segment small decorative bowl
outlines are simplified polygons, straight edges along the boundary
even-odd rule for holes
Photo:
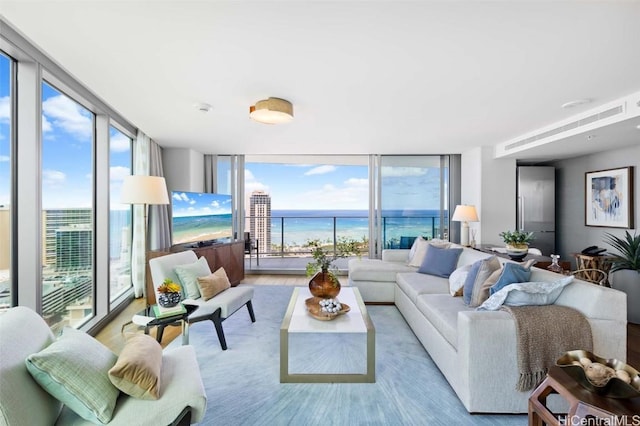
[[[176,306],[180,302],[181,298],[181,293],[168,292],[170,293],[160,293],[157,300],[158,304],[163,307],[167,308]]]
[[[325,298],[319,297],[312,297],[305,300],[306,307],[309,314],[314,318],[323,321],[327,321],[332,320],[336,318],[340,315],[344,314],[350,311],[350,307],[345,303],[341,303],[342,309],[338,312],[334,313],[322,312],[319,302]]]
[[[571,377],[588,390],[606,397],[623,399],[626,398],[632,398],[640,396],[640,373],[632,367],[616,359],[604,359],[588,351],[580,350],[568,351],[560,358],[556,361],[556,365],[560,367]],[[617,370],[625,370],[629,375],[631,379],[630,384],[616,377],[610,378],[604,385],[600,386],[593,384],[586,375],[582,366],[575,365],[574,361],[578,362],[582,358],[588,358],[590,361],[599,363]]]

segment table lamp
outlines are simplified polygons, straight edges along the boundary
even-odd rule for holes
[[[477,222],[479,221],[475,206],[471,205],[457,205],[452,216],[451,220],[454,221],[462,222],[461,229],[461,246],[469,246],[469,222]]]

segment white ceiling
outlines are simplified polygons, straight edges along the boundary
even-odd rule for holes
[[[517,1],[505,2],[463,1],[206,1],[2,0],[0,14],[17,29],[136,126],[164,147],[188,147],[204,153],[233,154],[410,154],[459,153],[477,146],[501,143],[640,90],[640,1]],[[271,126],[249,120],[248,106],[272,95],[293,102],[295,118],[290,124]],[[629,125],[628,130],[604,132],[599,145],[639,143],[640,131]],[[544,155],[576,155],[584,144],[579,142],[561,147],[546,146]],[[566,109],[559,107],[566,101],[590,97],[592,104]],[[193,106],[202,101],[214,106],[206,115]]]

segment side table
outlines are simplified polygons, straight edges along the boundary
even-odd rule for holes
[[[529,426],[538,426],[547,425],[558,426],[580,424],[634,425],[640,424],[640,398],[624,399],[606,398],[586,389],[563,371],[560,367],[554,366],[549,371],[545,379],[531,394],[528,406]],[[552,413],[546,406],[546,398],[553,393],[557,393],[569,403],[569,412],[565,415]],[[590,420],[594,423],[586,423]]]
[[[164,330],[168,325],[176,325],[180,321],[182,328],[182,344],[185,345],[189,344],[189,328],[188,317],[199,308],[197,305],[184,304],[185,312],[164,317],[156,317],[152,305],[135,315],[131,321],[123,325],[121,331],[124,331],[125,326],[132,323],[144,328],[145,334],[149,334],[149,329],[152,327],[158,327],[156,335],[156,339],[160,344],[162,339]]]

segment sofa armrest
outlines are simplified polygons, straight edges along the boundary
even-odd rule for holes
[[[386,249],[382,251],[382,261],[393,262],[401,262],[406,263],[409,261],[409,257],[410,249]]]

